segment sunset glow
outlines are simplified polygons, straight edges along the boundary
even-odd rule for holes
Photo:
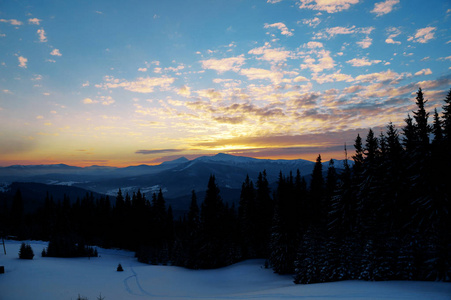
[[[189,158],[221,152],[259,158],[314,159],[320,152],[324,158],[344,159],[343,149],[345,142],[350,150],[357,132],[364,136],[370,127],[378,133],[390,122],[401,128],[406,114],[415,108],[415,93],[421,86],[428,101],[428,111],[441,110],[445,96],[451,86],[451,2],[444,0],[421,1],[391,0],[372,1],[352,0],[184,1],[38,1],[2,1],[0,8],[0,165],[65,163],[80,166],[100,165],[121,166],[158,163],[183,156]]]

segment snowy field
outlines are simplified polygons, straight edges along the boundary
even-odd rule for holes
[[[28,299],[38,300],[43,299],[76,299],[79,294],[91,300],[96,300],[101,293],[105,300],[140,299],[316,299],[451,299],[451,283],[433,282],[407,282],[401,281],[381,282],[350,281],[305,285],[294,285],[291,276],[278,276],[269,269],[263,269],[263,260],[250,260],[217,270],[190,270],[169,266],[151,266],[137,262],[132,252],[98,248],[99,258],[44,258],[39,255],[47,243],[34,241],[30,242],[36,257],[32,260],[18,260],[19,241],[6,241],[7,256],[0,247],[0,266],[5,266],[5,274],[0,274],[0,300]],[[121,262],[125,272],[117,272],[116,267]]]

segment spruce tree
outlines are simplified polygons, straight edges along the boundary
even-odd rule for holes
[[[22,259],[33,259],[34,255],[31,245],[23,243],[22,242],[19,252],[19,258]]]
[[[429,133],[431,132],[431,128],[428,124],[429,113],[427,113],[425,109],[425,104],[429,101],[424,100],[424,96],[421,88],[419,88],[416,99],[416,103],[418,110],[413,112],[416,123],[415,127],[417,136],[419,140],[419,144],[423,147],[428,147],[429,143]]]
[[[244,258],[256,258],[256,249],[257,245],[256,236],[256,221],[257,217],[256,215],[257,211],[255,201],[255,190],[252,182],[247,175],[245,180],[242,185],[238,213],[238,217],[240,225],[241,233],[241,237],[242,251]]]
[[[443,110],[443,133],[444,139],[446,142],[448,148],[446,149],[450,150],[451,148],[451,89],[450,89],[445,99],[444,100],[445,104],[442,106]]]
[[[20,238],[22,238],[23,233],[24,229],[24,205],[21,192],[18,188],[15,194],[12,201],[10,219],[10,223],[12,226],[11,231],[12,233]]]
[[[197,198],[196,194],[194,190],[192,190],[191,202],[190,205],[187,217],[188,230],[190,234],[191,233],[196,232],[198,229],[200,220],[199,217],[199,208],[197,202]]]
[[[432,132],[434,136],[433,140],[432,145],[437,146],[441,146],[443,142],[443,136],[442,121],[441,121],[436,108],[435,108],[434,112],[433,123]]]
[[[256,216],[256,239],[258,242],[257,249],[256,249],[258,257],[268,257],[269,253],[269,244],[270,238],[271,224],[273,219],[274,207],[273,199],[271,199],[269,184],[267,178],[265,169],[264,171],[259,173],[258,178],[256,183],[255,198],[255,203],[257,211]]]
[[[316,226],[321,225],[325,225],[326,212],[325,209],[326,209],[324,201],[324,180],[323,176],[322,169],[321,155],[318,155],[313,171],[310,186],[310,199],[312,211],[311,210],[312,219],[312,223]]]

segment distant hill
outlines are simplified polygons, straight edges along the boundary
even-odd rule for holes
[[[315,162],[300,159],[294,160],[281,160],[259,159],[230,155],[221,153],[214,156],[204,156],[191,160],[182,157],[156,166],[142,165],[122,168],[95,166],[81,168],[62,164],[56,165],[15,166],[0,168],[0,180],[6,188],[12,182],[29,182],[26,184],[22,184],[23,194],[34,194],[42,198],[47,190],[54,196],[54,200],[62,199],[65,194],[70,196],[71,201],[75,201],[77,197],[81,197],[88,191],[112,196],[113,202],[119,188],[125,193],[133,193],[139,189],[150,199],[152,192],[157,192],[161,188],[168,203],[172,205],[174,210],[184,209],[189,204],[192,189],[196,191],[199,202],[203,201],[204,195],[210,174],[215,175],[217,184],[221,190],[221,194],[225,201],[232,203],[238,203],[241,186],[247,175],[255,182],[260,171],[266,170],[268,181],[272,186],[277,180],[280,172],[288,176],[291,170],[295,176],[297,170],[309,181]],[[343,166],[343,161],[335,161],[335,166],[339,172]],[[21,184],[16,183],[8,189],[12,191]],[[324,162],[323,170],[327,172],[328,162]],[[28,183],[39,183],[48,185],[32,185]]]
[[[48,185],[40,183],[26,182],[15,182],[4,188],[1,199],[6,202],[6,204],[10,209],[12,200],[17,191],[20,190],[24,204],[25,214],[36,210],[44,204],[47,193],[52,197],[55,202],[63,201],[64,197],[67,197],[71,203],[75,203],[78,197],[80,200],[88,193],[93,193],[94,198],[100,198],[101,194],[83,189],[78,187],[58,185]]]

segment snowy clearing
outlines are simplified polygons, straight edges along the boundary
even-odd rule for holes
[[[25,299],[76,299],[79,294],[91,300],[95,300],[101,293],[105,300],[126,299],[300,299],[451,299],[451,283],[435,282],[412,282],[402,281],[380,282],[350,281],[305,285],[294,285],[291,276],[280,276],[267,269],[263,269],[263,260],[250,260],[217,270],[191,270],[170,266],[154,266],[138,263],[133,252],[98,248],[99,258],[53,258],[40,256],[41,250],[47,246],[47,242],[30,241],[35,255],[34,260],[19,260],[18,255],[21,241],[6,241],[7,256],[0,250],[0,266],[5,266],[5,273],[0,275],[0,300]],[[117,272],[116,268],[120,262],[125,272]]]

